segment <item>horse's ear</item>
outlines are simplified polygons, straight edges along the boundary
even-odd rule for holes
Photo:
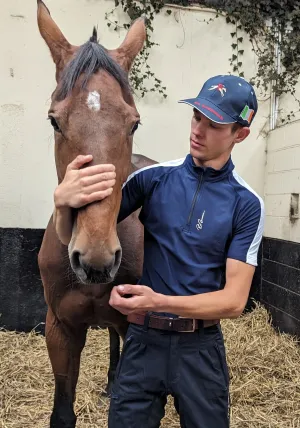
[[[39,30],[41,35],[45,41],[49,48],[53,59],[57,67],[58,71],[63,68],[65,64],[70,57],[74,51],[74,47],[68,42],[57,25],[52,18],[48,9],[42,0],[37,0],[37,18]]]
[[[123,42],[117,50],[109,51],[119,64],[128,72],[129,72],[135,58],[143,47],[144,43],[146,39],[146,33],[145,18],[137,18],[133,23],[129,29],[127,34]]]

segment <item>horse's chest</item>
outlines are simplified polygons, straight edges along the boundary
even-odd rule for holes
[[[95,294],[90,292],[87,294],[78,290],[74,290],[66,294],[61,301],[58,307],[57,314],[58,319],[62,322],[73,327],[84,324],[90,325],[101,324],[102,318],[105,318],[107,310],[109,295],[103,295],[100,297]]]

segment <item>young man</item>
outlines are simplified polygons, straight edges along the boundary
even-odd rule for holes
[[[140,218],[145,228],[145,246],[143,274],[139,285],[126,284],[112,289],[110,304],[128,317],[130,323],[113,389],[109,417],[109,428],[156,428],[160,426],[168,393],[174,396],[182,428],[229,428],[229,378],[223,339],[219,319],[239,317],[245,307],[257,261],[257,254],[263,233],[264,209],[262,199],[236,174],[231,158],[232,148],[249,136],[249,128],[257,111],[257,102],[254,90],[244,79],[234,76],[216,76],[207,81],[196,98],[181,101],[193,107],[190,140],[190,153],[183,159],[147,167],[132,174],[124,185],[119,222],[142,205]],[[69,194],[80,195],[80,184],[69,183],[66,176],[60,193],[66,194],[64,206],[72,206]],[[101,182],[101,190],[111,191],[112,183],[108,181],[105,187]],[[113,179],[113,167],[106,178]]]

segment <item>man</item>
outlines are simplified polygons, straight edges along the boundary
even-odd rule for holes
[[[239,317],[245,307],[257,261],[257,255],[263,232],[264,208],[262,200],[235,172],[231,156],[232,148],[247,137],[257,110],[257,102],[254,90],[248,82],[238,76],[217,76],[207,80],[196,98],[181,101],[193,107],[190,140],[190,153],[183,159],[147,167],[132,174],[124,185],[119,222],[141,206],[140,218],[145,228],[145,248],[143,274],[139,285],[126,284],[112,289],[110,304],[128,317],[130,324],[124,344],[111,399],[109,418],[109,428],[159,428],[168,394],[174,396],[182,428],[229,428],[229,378],[223,339],[219,319]],[[82,193],[79,182],[71,182],[66,175],[59,194],[66,194],[64,204],[60,195],[60,206],[74,206],[69,196]],[[113,166],[106,176],[107,181],[99,183],[99,190],[110,193],[114,177]]]

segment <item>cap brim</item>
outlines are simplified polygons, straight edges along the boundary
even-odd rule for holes
[[[195,108],[212,121],[221,124],[228,124],[237,122],[233,118],[225,113],[214,104],[207,100],[203,98],[195,98],[191,99],[180,100],[179,103],[185,103]]]

